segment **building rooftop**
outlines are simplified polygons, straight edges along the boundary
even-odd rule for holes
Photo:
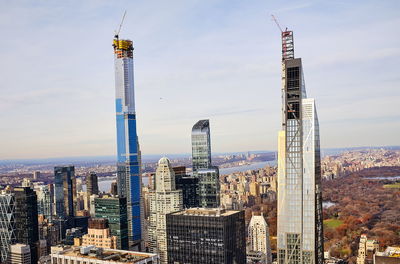
[[[52,247],[52,252],[51,254],[53,257],[59,255],[71,257],[85,258],[89,259],[93,259],[105,261],[111,261],[116,263],[133,264],[149,258],[158,258],[157,254],[137,252],[124,250],[108,249],[98,248],[94,246],[84,246],[80,247],[66,247],[62,248]]]
[[[234,214],[239,212],[241,211],[228,210],[217,208],[190,208],[185,210],[173,213],[170,214],[173,215],[180,215],[197,216],[201,216],[216,217],[233,215]]]
[[[208,119],[206,120],[200,120],[193,126],[192,131],[200,132],[204,131],[202,130],[206,128],[208,129],[209,127],[209,121]]]

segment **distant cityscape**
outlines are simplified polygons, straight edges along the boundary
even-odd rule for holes
[[[212,119],[195,120],[190,130],[192,154],[145,157],[141,152],[136,120],[135,96],[134,75],[134,46],[131,40],[121,39],[119,35],[125,15],[113,39],[115,82],[115,101],[117,158],[94,157],[90,158],[7,161],[0,162],[0,263],[38,264],[151,264],[234,264],[321,264],[325,263],[384,264],[400,263],[400,147],[372,147],[348,149],[321,150],[316,100],[307,95],[301,58],[295,57],[293,31],[282,29],[274,16],[273,18],[281,31],[282,58],[281,65],[282,97],[272,100],[282,100],[282,126],[278,134],[277,151],[260,151],[212,155]]]

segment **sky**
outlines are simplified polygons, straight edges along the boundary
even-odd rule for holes
[[[316,99],[322,148],[393,145],[400,145],[400,115],[398,109],[400,103],[399,76],[400,54],[400,2],[396,0],[356,1],[252,1],[231,0],[133,1],[10,1],[0,0],[0,129],[0,159],[39,158],[81,156],[116,155],[114,64],[112,41],[114,33],[120,22],[123,12],[128,11],[119,37],[134,40],[135,94],[139,141],[143,154],[191,153],[190,135],[192,126],[200,119],[210,119],[212,152],[233,152],[277,149],[277,136],[281,121],[281,52],[280,31],[269,15],[274,14],[282,26],[294,31],[295,57],[302,57],[307,95]]]

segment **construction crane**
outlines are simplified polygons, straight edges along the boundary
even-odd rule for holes
[[[115,38],[118,39],[120,31],[122,27],[126,14],[127,11],[125,10],[120,24],[118,30],[115,30]]]
[[[279,23],[276,18],[272,13],[271,15],[272,19],[276,24],[278,28],[279,28],[282,33],[283,31]]]
[[[275,16],[272,13],[271,15],[273,21],[274,21],[281,32],[282,46],[282,60],[293,59],[294,57],[294,46],[293,31],[290,31],[286,28],[287,29],[283,30]]]

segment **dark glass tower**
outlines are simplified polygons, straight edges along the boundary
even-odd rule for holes
[[[175,173],[175,181],[176,189],[178,190],[182,190],[183,202],[183,208],[186,208],[199,207],[197,194],[198,182],[199,181],[197,177],[191,176],[186,174],[186,168],[185,166],[182,166],[178,167],[173,167],[173,169]]]
[[[114,51],[115,73],[116,105],[117,150],[117,172],[118,190],[119,196],[127,198],[129,240],[131,245],[140,245],[142,241],[143,210],[141,194],[141,163],[139,145],[136,126],[136,117],[134,91],[134,85],[133,44],[131,40],[120,40],[116,34],[113,43]]]
[[[109,224],[111,235],[117,236],[117,245],[118,249],[128,249],[128,232],[127,213],[127,209],[126,198],[107,197],[103,198],[95,198],[95,218],[103,218],[107,219]]]
[[[37,204],[37,197],[35,192],[29,187],[16,187],[13,191],[15,198],[15,232],[16,242],[19,243],[25,244],[30,246],[31,254],[31,263],[37,263],[38,257],[38,249],[37,249],[39,241],[38,213]]]
[[[61,166],[54,168],[54,174],[55,178],[54,185],[54,194],[55,198],[56,208],[55,214],[61,219],[65,219],[74,218],[77,200],[76,181],[74,169],[74,166]]]
[[[307,98],[304,81],[302,63],[301,58],[294,58],[293,31],[284,31],[282,36],[282,129],[279,133],[278,151],[278,264],[322,264],[324,260],[323,253],[322,208],[320,160],[319,128],[314,99]]]
[[[86,177],[86,184],[88,196],[90,197],[90,195],[94,194],[98,194],[99,191],[98,186],[98,178],[96,173],[94,172],[90,172]]]
[[[174,213],[167,214],[166,218],[167,232],[168,263],[183,263],[200,264],[207,263],[230,264],[234,263],[239,264],[246,264],[245,231],[244,211],[228,211],[216,209],[193,208]]]

